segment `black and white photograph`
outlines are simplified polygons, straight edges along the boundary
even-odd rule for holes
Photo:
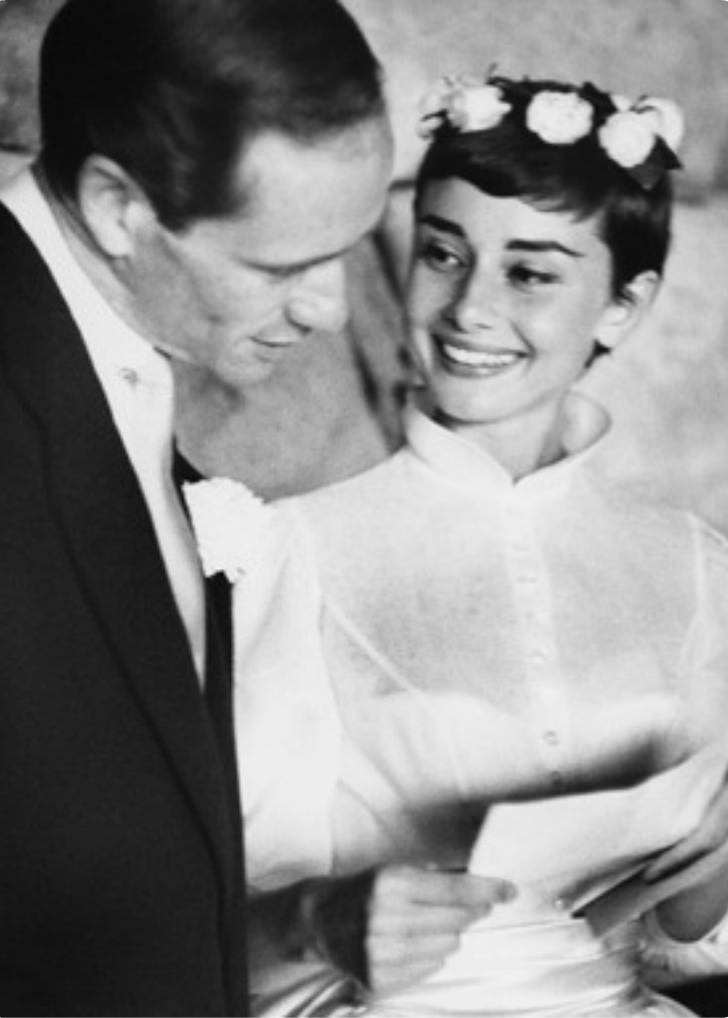
[[[234,1018],[659,1018],[728,1015],[728,68],[727,0],[0,0],[0,1016],[230,1016]]]

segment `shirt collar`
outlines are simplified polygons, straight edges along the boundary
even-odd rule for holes
[[[504,467],[491,455],[473,442],[433,421],[412,403],[406,411],[405,426],[408,443],[415,456],[458,485],[475,490],[499,491],[503,494],[547,494],[562,491],[599,445],[611,426],[611,420],[605,408],[584,393],[572,391],[564,402],[561,424],[561,437],[565,455],[556,462],[515,481]]]
[[[66,302],[83,338],[96,372],[104,383],[119,378],[128,383],[142,378],[149,383],[167,388],[172,385],[172,375],[167,359],[125,322],[96,288],[74,257],[52,210],[41,190],[31,169],[26,167],[0,191],[0,199],[16,219],[33,242],[49,269]]]

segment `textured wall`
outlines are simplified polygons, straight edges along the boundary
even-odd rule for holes
[[[36,109],[36,70],[38,49],[43,30],[51,16],[61,5],[61,0],[5,0],[0,6],[0,147],[32,149],[36,147],[38,136]]]

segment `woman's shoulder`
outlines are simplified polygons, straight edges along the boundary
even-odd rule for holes
[[[659,491],[648,489],[638,483],[618,481],[597,473],[588,478],[588,492],[581,507],[594,533],[606,539],[611,547],[620,548],[636,572],[642,571],[673,589],[691,585],[691,578],[708,563],[714,562],[724,570],[728,570],[728,539],[690,508],[663,497]]]
[[[728,576],[728,536],[703,518],[691,513],[690,518],[700,553],[710,566],[714,566]]]
[[[651,530],[657,534],[676,536],[681,534],[688,538],[697,527],[708,525],[689,509],[669,500],[660,492],[636,480],[626,480],[605,474],[600,466],[590,465],[585,472],[586,482],[592,494],[602,505],[605,511],[620,518],[627,529],[631,526]]]

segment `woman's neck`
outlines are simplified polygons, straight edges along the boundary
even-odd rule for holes
[[[536,407],[521,416],[487,423],[465,423],[452,420],[438,413],[436,419],[449,429],[477,445],[501,464],[515,481],[563,458],[565,454],[563,438],[564,427],[563,402]]]

